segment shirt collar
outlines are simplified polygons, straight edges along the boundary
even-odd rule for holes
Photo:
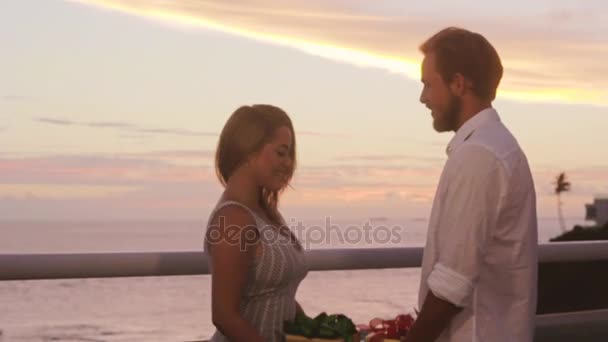
[[[471,136],[475,130],[487,122],[494,121],[500,121],[498,114],[494,108],[489,107],[479,112],[467,120],[456,132],[455,136],[451,140],[447,146],[446,150],[446,154],[449,156],[451,152],[455,150]]]

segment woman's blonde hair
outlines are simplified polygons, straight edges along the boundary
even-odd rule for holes
[[[284,191],[292,177],[296,167],[296,146],[295,135],[292,123],[286,112],[279,108],[271,105],[258,104],[250,106],[243,106],[239,108],[230,116],[221,133],[215,156],[216,173],[222,185],[226,186],[228,180],[237,169],[246,162],[250,155],[260,151],[274,136],[276,130],[282,127],[288,127],[292,133],[292,140],[289,155],[292,160],[292,165],[288,175],[288,180],[283,188],[277,190],[261,189],[259,195],[259,204],[269,218],[274,222],[283,225],[278,210],[279,195]]]

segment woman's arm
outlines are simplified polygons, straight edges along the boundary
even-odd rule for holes
[[[259,240],[259,234],[255,226],[255,222],[251,216],[245,209],[234,206],[230,206],[221,209],[216,215],[207,232],[207,242],[211,258],[212,290],[212,321],[219,331],[231,341],[236,342],[263,342],[263,339],[250,323],[243,319],[239,310],[242,292],[246,284],[248,271],[251,266]]]

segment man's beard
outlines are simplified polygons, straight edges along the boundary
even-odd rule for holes
[[[443,112],[439,119],[434,121],[434,127],[437,132],[456,131],[458,127],[459,119],[460,114],[462,110],[462,102],[461,98],[453,95],[451,95],[447,108],[444,113]]]

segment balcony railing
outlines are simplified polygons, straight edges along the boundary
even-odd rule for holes
[[[119,252],[115,253],[74,253],[52,254],[0,254],[0,280],[21,280],[77,278],[122,277],[189,275],[208,274],[207,256],[201,252]],[[310,270],[315,271],[420,267],[423,249],[419,247],[399,248],[327,249],[313,250],[307,251],[307,262]],[[537,341],[581,340],[581,336],[588,336],[590,341],[608,340],[608,309],[537,315]],[[608,261],[608,242],[569,242],[541,244],[539,248],[539,263],[585,262]]]

